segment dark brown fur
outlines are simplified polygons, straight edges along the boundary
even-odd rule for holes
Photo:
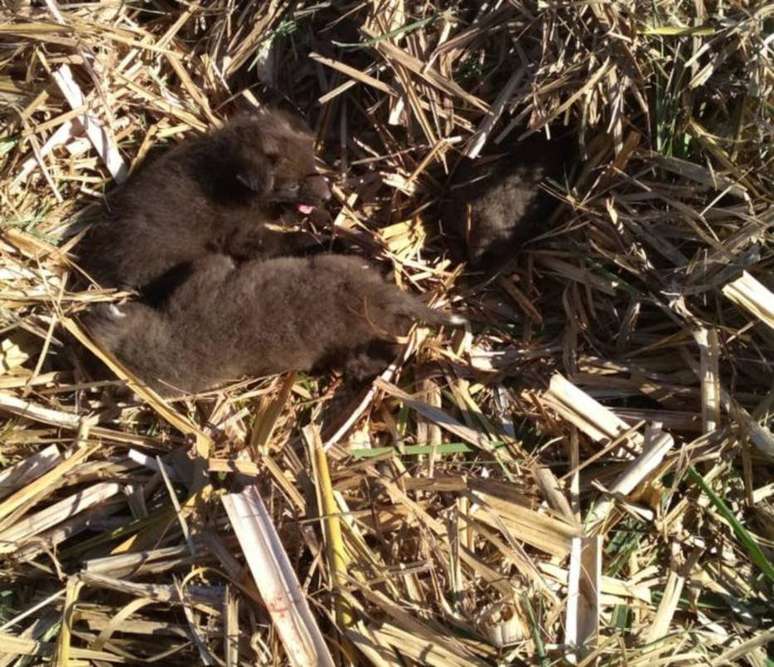
[[[539,186],[547,179],[560,180],[570,170],[574,157],[573,143],[567,139],[548,140],[535,134],[509,147],[507,155],[494,159],[462,160],[456,170],[441,215],[444,234],[448,236],[459,259],[467,258],[473,268],[493,269],[511,257],[526,240],[539,233],[556,204],[556,200]]]
[[[319,255],[312,257],[290,257],[250,261],[237,267],[231,259],[222,255],[211,255],[196,262],[191,277],[177,289],[161,310],[136,302],[120,306],[120,314],[111,306],[95,312],[85,322],[97,341],[155,389],[166,395],[201,391],[244,376],[256,377],[291,370],[309,371],[324,365],[345,365],[345,371],[359,381],[385,368],[395,351],[389,348],[396,336],[406,333],[412,321],[420,319],[430,323],[459,324],[462,320],[433,311],[385,280],[362,259],[340,255]]]
[[[168,291],[173,283],[182,279],[190,263],[209,253],[227,254],[239,260],[294,253],[312,241],[306,234],[277,231],[270,226],[299,222],[301,218],[297,211],[299,205],[317,206],[331,196],[325,178],[317,173],[312,136],[302,121],[284,112],[263,112],[238,117],[210,134],[186,140],[139,169],[130,179],[106,199],[106,221],[94,226],[77,248],[81,266],[102,286],[145,291]]]

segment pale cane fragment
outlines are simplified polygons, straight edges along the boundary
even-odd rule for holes
[[[774,330],[774,294],[750,274],[745,271],[741,277],[723,287],[723,294],[735,303],[747,310]]]
[[[312,614],[292,566],[270,517],[256,488],[251,486],[238,493],[224,495],[222,500],[255,582],[271,616],[291,664],[295,667],[333,667],[334,663],[327,646]]]

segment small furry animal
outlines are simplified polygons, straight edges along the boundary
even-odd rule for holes
[[[212,254],[196,260],[191,275],[158,310],[139,302],[107,306],[89,314],[84,322],[94,339],[158,392],[166,395],[199,392],[229,380],[293,370],[306,371],[343,364],[346,376],[361,381],[383,370],[395,356],[395,337],[405,333],[414,319],[433,324],[461,325],[465,319],[436,312],[386,281],[363,260],[352,256],[325,254],[308,257],[286,257],[246,262],[237,267],[229,256]]]
[[[78,247],[80,265],[103,286],[137,290],[144,294],[167,293],[186,276],[191,263],[209,253],[227,254],[239,261],[297,252],[312,242],[305,234],[285,232],[281,227],[298,221],[331,197],[327,181],[316,169],[313,137],[303,121],[287,113],[274,110],[239,116],[211,134],[189,139],[140,167],[127,181],[107,197],[105,220],[91,228]]]
[[[496,268],[512,256],[520,244],[528,239],[551,212],[557,202],[539,186],[546,178],[560,180],[573,159],[574,147],[570,139],[560,138],[549,140],[538,134],[534,134],[510,146],[508,154],[498,159],[462,160],[454,174],[449,191],[449,197],[442,206],[441,217],[443,232],[451,241],[452,249],[459,259],[466,257],[473,269]]]

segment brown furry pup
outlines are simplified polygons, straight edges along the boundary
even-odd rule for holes
[[[293,253],[312,242],[305,234],[284,232],[277,226],[297,222],[331,196],[326,179],[316,171],[313,136],[300,119],[280,111],[264,111],[238,117],[212,133],[187,140],[142,166],[129,180],[106,198],[106,220],[94,226],[77,248],[81,266],[103,286],[152,292],[168,291],[183,278],[190,263],[209,253],[223,253],[239,260]]]
[[[394,356],[394,337],[405,334],[415,319],[437,324],[459,325],[465,320],[434,311],[387,282],[363,260],[350,256],[323,254],[310,257],[290,257],[249,261],[237,267],[228,256],[212,254],[196,262],[190,277],[178,287],[161,310],[137,302],[101,308],[87,317],[85,324],[96,340],[153,388],[165,395],[196,392],[246,376],[256,377],[291,370],[307,371],[330,365],[343,365],[348,376],[360,381],[383,370]]]
[[[508,154],[497,158],[462,159],[455,172],[441,214],[443,233],[448,236],[459,259],[467,258],[474,269],[495,269],[510,258],[530,236],[539,233],[556,204],[556,200],[539,186],[547,179],[561,180],[572,164],[575,152],[573,142],[567,138],[547,140],[542,135],[534,134],[506,148]]]

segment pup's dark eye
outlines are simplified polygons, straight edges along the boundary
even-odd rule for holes
[[[291,192],[296,192],[298,191],[300,187],[298,183],[290,183],[285,186],[286,187],[284,188]]]

